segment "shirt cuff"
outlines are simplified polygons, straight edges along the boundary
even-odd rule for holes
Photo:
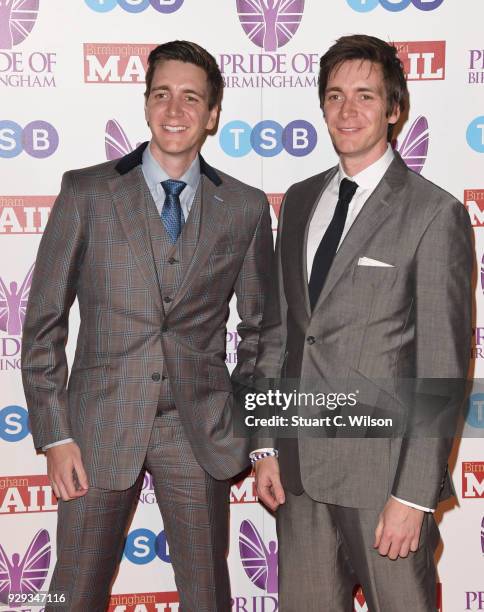
[[[68,443],[73,442],[75,441],[71,438],[67,438],[44,446],[42,447],[42,451],[45,451],[49,449],[50,448]]]
[[[421,511],[425,512],[434,513],[435,509],[426,508],[411,502],[406,501],[397,497],[393,495],[390,496],[403,504]]]
[[[275,450],[274,448],[260,448],[258,449],[252,450],[250,454],[254,454],[267,452],[271,452]]]

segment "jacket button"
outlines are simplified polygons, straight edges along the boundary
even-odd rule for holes
[[[314,344],[316,341],[315,337],[313,336],[308,336],[307,339],[307,343],[310,345]]]
[[[160,381],[161,375],[160,377],[160,373],[156,372],[151,375],[152,380],[156,382]]]
[[[174,257],[170,257],[168,260],[169,265],[170,264],[173,264],[177,262],[177,261]]]
[[[172,298],[168,296],[165,296],[163,299],[165,303],[170,303],[172,300]]]
[[[167,325],[163,325],[161,329],[162,332],[164,333],[168,331],[168,327]]]

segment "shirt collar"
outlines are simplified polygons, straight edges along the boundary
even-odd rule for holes
[[[341,163],[339,164],[338,179],[338,184],[340,184],[344,177],[354,181],[358,184],[358,187],[364,190],[370,189],[372,190],[376,187],[383,177],[394,158],[393,150],[390,144],[388,144],[385,153],[375,162],[351,178],[343,170]]]
[[[172,178],[168,174],[160,165],[156,160],[151,152],[149,144],[143,152],[142,157],[143,173],[146,179],[148,186],[151,190],[159,186],[162,181]],[[184,181],[194,192],[197,189],[200,177],[200,160],[198,154],[187,170],[178,180]]]

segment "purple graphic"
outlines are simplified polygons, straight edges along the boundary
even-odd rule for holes
[[[34,267],[33,263],[19,288],[17,281],[12,281],[8,288],[0,276],[0,329],[12,336],[17,336],[21,335],[25,316]]]
[[[243,520],[240,527],[239,550],[242,564],[247,575],[253,584],[271,594],[278,592],[278,576],[277,545],[276,541],[270,540],[267,548],[259,533],[253,523],[249,520]]]
[[[484,556],[484,515],[481,524],[481,550]]]
[[[268,52],[274,52],[291,40],[298,28],[304,11],[304,0],[237,0],[237,9],[242,27],[252,42]]]
[[[484,294],[484,253],[481,260],[480,278],[481,280],[481,288]]]
[[[108,161],[115,160],[133,151],[135,147],[132,146],[119,122],[113,119],[112,119],[107,122],[105,132],[105,145],[106,157]],[[137,143],[137,147],[142,143]]]
[[[19,44],[29,35],[33,28],[37,18],[39,7],[39,0],[0,0],[0,49],[10,49],[15,45]]]
[[[398,151],[409,168],[415,172],[420,174],[425,163],[427,157],[429,142],[429,128],[427,119],[423,116],[419,116],[414,122],[410,128],[402,144],[400,146],[396,139],[393,143],[393,147]]]
[[[43,586],[49,570],[51,551],[50,538],[47,530],[42,529],[37,532],[22,559],[19,553],[13,553],[11,561],[0,544],[0,603],[8,603],[8,597],[10,593],[23,594],[34,594],[40,590]],[[9,604],[12,608],[14,604]]]

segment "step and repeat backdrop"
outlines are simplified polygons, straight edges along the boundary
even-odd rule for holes
[[[444,542],[438,553],[439,597],[435,609],[447,612],[484,609],[484,384],[478,383],[484,369],[484,97],[484,3],[480,0],[165,0],[1,0],[0,5],[0,597],[0,610],[43,610],[39,607],[7,605],[9,591],[45,591],[55,563],[56,502],[47,478],[45,459],[34,452],[20,376],[21,333],[36,252],[64,171],[118,158],[149,137],[143,110],[144,73],[149,52],[156,44],[176,38],[197,41],[217,57],[226,85],[218,132],[204,145],[204,155],[211,164],[267,192],[275,231],[281,198],[290,184],[337,163],[324,125],[317,95],[318,58],[338,36],[353,33],[368,33],[396,43],[408,76],[412,104],[394,143],[410,167],[454,194],[467,207],[475,230],[476,281],[474,329],[461,332],[473,336],[471,377],[475,379],[460,437],[453,446],[452,467],[458,500],[437,513]],[[163,524],[155,500],[151,476],[146,474],[136,513],[129,530],[109,609],[114,612],[177,611],[178,601]],[[229,560],[234,612],[275,612],[278,608],[277,579],[277,542],[274,520],[258,503],[250,475],[231,488],[231,535]],[[230,370],[236,362],[237,318],[232,308],[227,337],[227,363]],[[78,323],[77,305],[73,305],[68,350],[72,358]],[[355,593],[355,612],[368,610],[362,593]]]

